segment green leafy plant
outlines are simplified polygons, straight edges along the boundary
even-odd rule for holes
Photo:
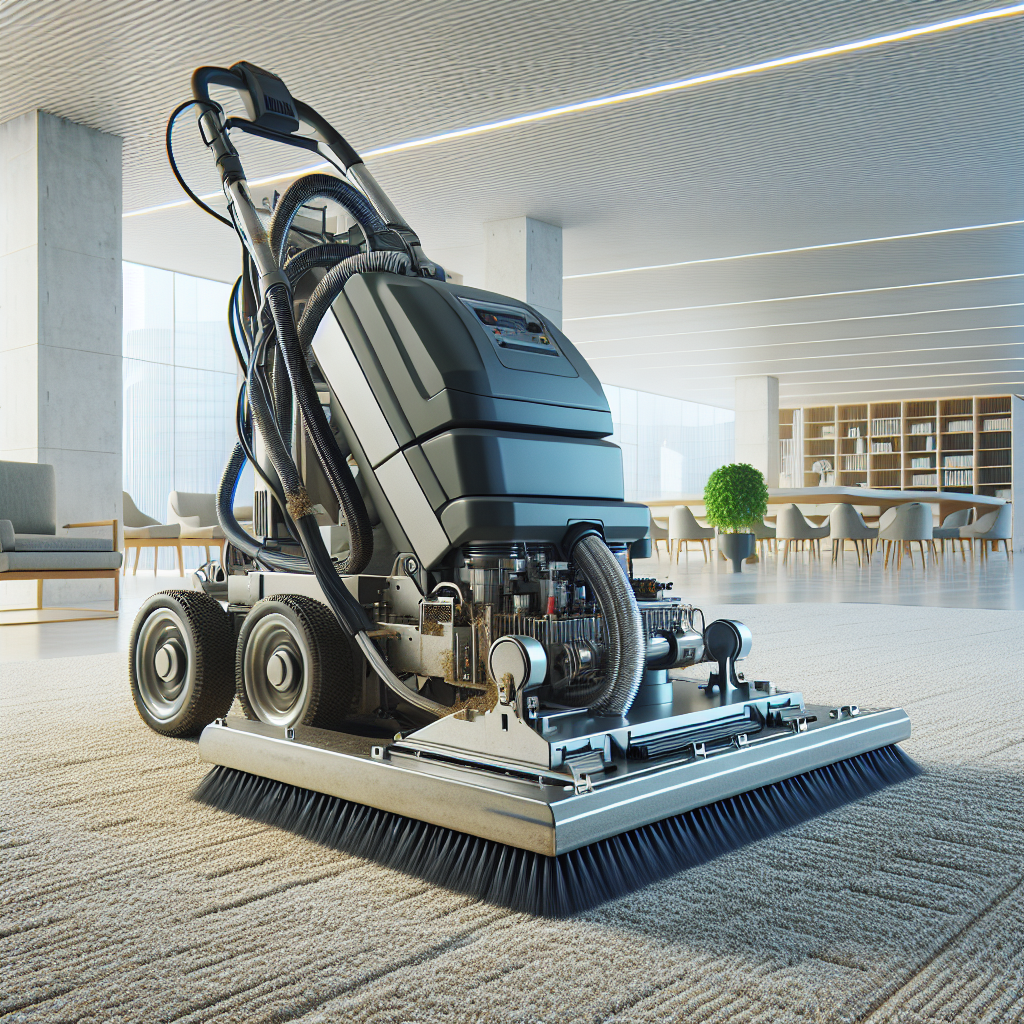
[[[707,522],[725,533],[736,533],[749,532],[753,525],[762,521],[767,511],[768,490],[762,473],[749,464],[730,464],[718,468],[710,475],[704,490],[704,499]]]

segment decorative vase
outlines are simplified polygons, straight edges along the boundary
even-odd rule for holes
[[[718,537],[719,549],[732,564],[734,573],[742,572],[742,561],[747,558],[755,551],[756,539],[754,533],[720,533]]]

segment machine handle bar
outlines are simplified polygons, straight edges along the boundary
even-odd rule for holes
[[[247,95],[252,105],[256,106],[256,100],[239,63],[228,69],[211,66],[200,67],[192,74],[192,92],[198,102],[207,109],[215,107],[223,114],[223,109],[210,98],[210,86],[218,85],[233,89],[240,94]],[[312,129],[318,140],[329,148],[347,170],[355,165],[363,163],[362,158],[330,123],[309,105],[291,97],[291,101],[299,122]],[[289,138],[285,133],[269,129],[255,121],[249,120],[256,130],[251,134],[264,134],[269,138],[277,138],[283,141],[296,141],[301,137],[293,135]],[[240,127],[243,119],[232,118],[228,127]]]

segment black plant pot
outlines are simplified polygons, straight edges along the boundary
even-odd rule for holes
[[[756,539],[754,533],[725,533],[718,536],[719,549],[733,564],[733,572],[738,573],[742,571],[742,561],[754,553],[756,544]]]

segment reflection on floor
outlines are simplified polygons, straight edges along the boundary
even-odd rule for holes
[[[668,556],[636,562],[633,573],[673,581],[672,595],[691,603],[870,603],[973,608],[1024,609],[1024,556],[1016,566],[1002,554],[984,560],[948,554],[934,562],[930,560],[922,572],[920,555],[915,553],[913,566],[905,556],[901,570],[883,567],[879,551],[861,568],[851,547],[843,564],[833,566],[823,544],[823,558],[810,558],[807,552],[791,555],[785,564],[772,553],[756,564],[744,564],[742,574],[733,574],[730,563],[715,557],[707,564],[698,550],[692,551],[676,565]]]
[[[948,554],[922,571],[918,554],[913,566],[905,559],[901,571],[883,568],[878,552],[869,563],[860,569],[851,550],[843,564],[833,567],[827,553],[820,561],[804,553],[791,556],[785,565],[771,553],[757,564],[744,564],[742,574],[732,574],[729,563],[716,558],[707,564],[695,550],[675,565],[663,551],[660,558],[635,562],[635,574],[673,581],[672,595],[712,611],[717,604],[804,603],[868,603],[998,609],[1024,609],[1024,556],[1016,565],[1001,554],[982,561]],[[120,617],[111,620],[0,627],[0,662],[126,651],[133,618],[142,601],[154,591],[188,586],[188,582],[168,572],[154,578],[147,574],[123,579]]]
[[[167,571],[156,577],[148,574],[121,579],[120,615],[114,619],[0,627],[0,662],[4,662],[107,653],[127,650],[130,631],[136,612],[147,596],[159,590],[187,588],[190,582]],[[110,601],[87,606],[110,609]]]

